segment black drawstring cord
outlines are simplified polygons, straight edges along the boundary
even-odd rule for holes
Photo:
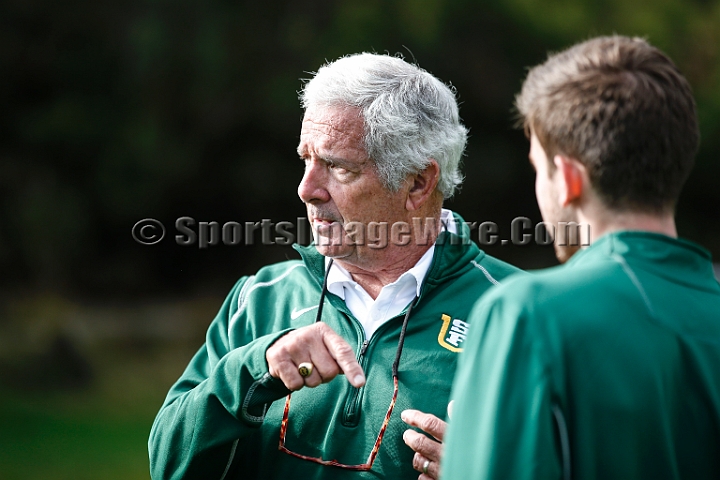
[[[324,276],[317,314],[315,322],[321,321],[323,306],[324,302],[325,294],[327,290],[327,284],[329,273],[333,263],[333,258],[330,258],[328,264],[327,269]]]
[[[399,363],[404,343],[405,334],[408,322],[412,309],[418,298],[416,295],[412,302],[408,306],[408,308],[404,318],[399,340],[398,347],[395,359],[392,368],[392,374],[395,378],[398,374]]]

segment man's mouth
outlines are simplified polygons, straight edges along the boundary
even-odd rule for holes
[[[342,221],[329,216],[311,216],[311,222],[312,226],[317,235],[325,237],[333,237],[342,231]]]
[[[342,229],[342,223],[338,221],[331,220],[325,219],[313,219],[312,223],[313,227],[319,234],[328,235],[332,235],[332,232],[336,229]]]
[[[318,218],[314,218],[313,220],[313,224],[317,226],[328,226],[334,223],[340,223],[334,220],[333,220]]]
[[[311,211],[309,213],[311,224],[315,227],[328,227],[334,224],[338,223],[342,225],[342,219],[333,214],[326,212]]]

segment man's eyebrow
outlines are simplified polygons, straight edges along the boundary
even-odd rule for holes
[[[330,155],[318,155],[318,158],[324,162],[329,163],[341,165],[347,165],[353,163],[342,157],[337,157]],[[297,152],[300,158],[303,159],[307,156],[307,150],[302,148],[298,147]]]
[[[330,155],[323,155],[325,156],[321,156],[321,159],[326,162],[336,164],[343,164],[352,163],[347,161],[347,159],[339,157],[335,157]]]

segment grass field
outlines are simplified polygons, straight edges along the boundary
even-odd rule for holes
[[[145,324],[154,328],[166,317],[172,331],[186,330],[181,338],[162,339],[135,328],[117,334],[118,328],[102,328],[114,334],[70,337],[89,340],[73,342],[75,352],[89,372],[81,382],[68,382],[68,368],[68,355],[48,354],[48,349],[38,349],[41,353],[20,355],[20,351],[32,351],[27,345],[41,344],[40,328],[32,327],[33,318],[49,318],[35,313],[18,318],[14,325],[24,325],[30,333],[24,334],[7,322],[0,332],[2,349],[0,374],[0,480],[148,480],[149,476],[147,441],[152,422],[170,386],[178,377],[201,342],[204,330],[219,302],[212,300],[210,308],[184,306],[168,308],[105,314],[104,325]],[[79,309],[74,309],[64,316],[71,320],[54,323],[66,326],[88,316],[87,326],[76,330],[82,333],[103,324],[102,313],[95,310],[82,317]],[[188,334],[188,327],[180,324],[178,310],[198,320]],[[137,312],[144,312],[140,321]]]
[[[3,391],[0,409],[0,478],[4,480],[59,479],[89,479],[128,480],[149,478],[146,441],[153,416],[153,411],[125,413],[110,405],[78,408],[83,401],[54,395],[41,398],[15,395]],[[76,404],[68,407],[68,403]]]
[[[89,387],[67,391],[42,392],[2,388],[0,392],[0,480],[68,479],[79,480],[132,480],[149,478],[147,441],[152,422],[170,385],[181,372],[192,353],[186,350],[152,355],[131,353],[123,354],[106,351],[102,355],[103,361],[94,361],[95,379]]]
[[[114,351],[114,355],[103,355],[103,362],[93,362],[95,379],[88,388],[49,392],[8,390],[0,391],[0,480],[61,479],[92,479],[123,480],[148,479],[147,437],[154,417],[174,376],[162,374],[159,360],[151,361],[146,357],[133,354],[121,355]],[[188,359],[183,357],[172,369],[178,374]]]

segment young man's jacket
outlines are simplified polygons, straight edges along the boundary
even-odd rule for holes
[[[456,359],[468,329],[467,316],[479,295],[518,269],[483,253],[469,238],[468,228],[461,223],[462,236],[443,231],[437,239],[433,260],[418,299],[411,312],[398,371],[400,393],[372,470],[368,472],[346,470],[297,458],[278,450],[280,426],[288,390],[268,373],[265,352],[272,343],[289,331],[314,323],[324,275],[325,259],[312,247],[298,247],[302,260],[289,261],[262,268],[256,275],[242,278],[234,287],[208,331],[206,341],[170,391],[151,429],[149,448],[152,479],[265,479],[416,479],[419,473],[412,468],[413,451],[402,441],[402,433],[409,427],[399,418],[402,410],[413,408],[445,418]],[[342,375],[316,388],[304,388],[292,394],[285,446],[296,453],[349,464],[365,464],[375,442],[393,395],[392,365],[395,357],[404,313],[382,325],[365,344],[364,329],[339,297],[327,292],[321,319],[353,347],[366,376],[366,386],[355,390]]]
[[[484,297],[470,316],[472,327],[459,362],[452,397],[456,400],[447,434],[441,470],[443,480],[468,479],[634,479],[720,479],[720,286],[714,276],[709,253],[693,243],[651,232],[625,232],[606,234],[588,248],[576,253],[566,265],[511,279]]]

